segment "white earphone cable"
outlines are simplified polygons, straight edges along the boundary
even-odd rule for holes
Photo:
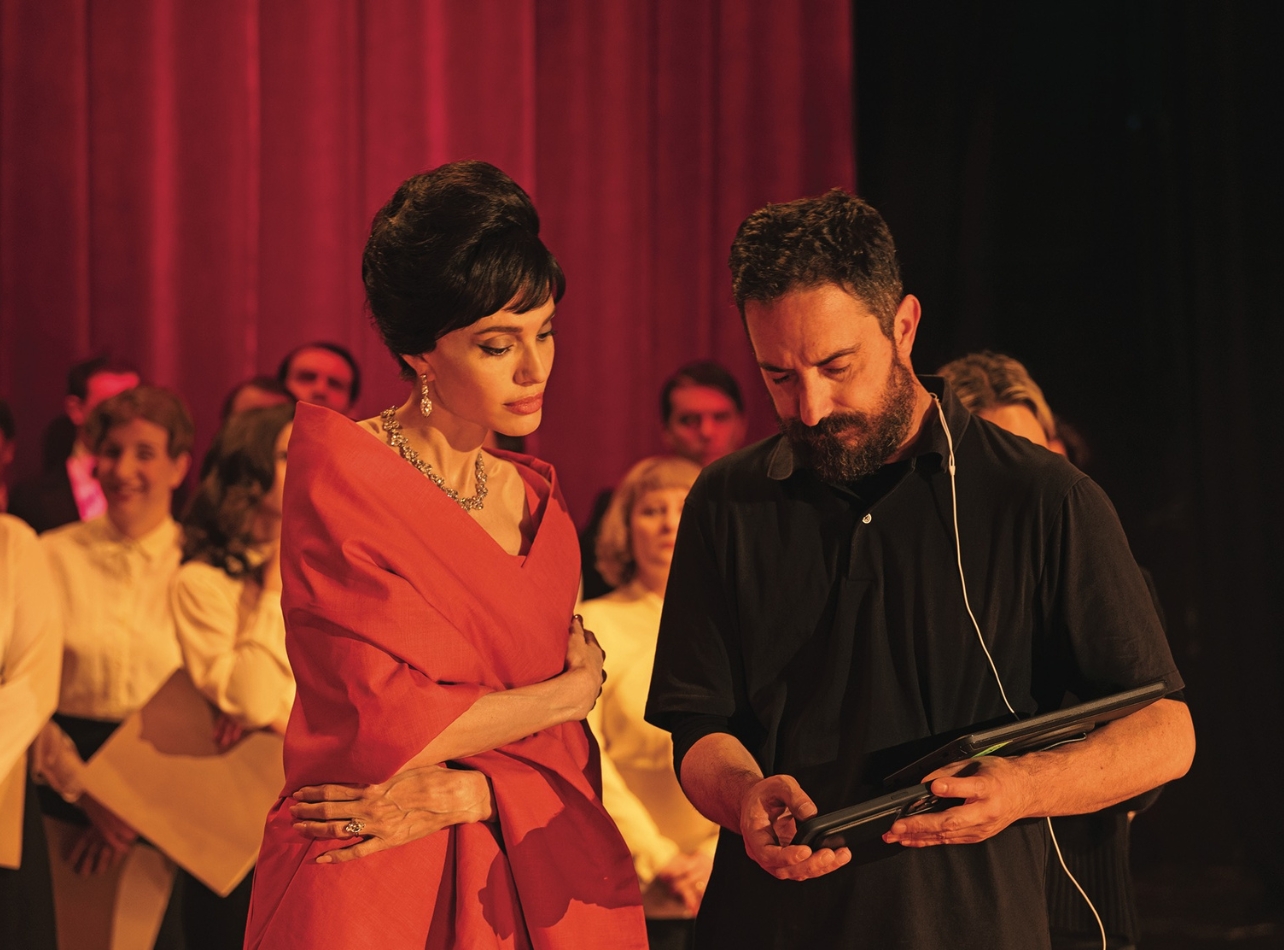
[[[948,451],[947,468],[950,477],[952,510],[956,556],[964,604],[992,672],[1005,706],[1015,717],[1015,710],[1009,701],[1002,681],[969,601],[961,553],[961,540],[959,528],[956,479],[956,466],[952,436],[943,409],[940,398],[932,394],[947,442]],[[1053,846],[1062,869],[1087,904],[1099,928],[1102,950],[1108,950],[1108,940],[1104,924],[1094,904],[1068,867],[1058,843],[1050,816],[1045,818]]]
[[[1006,694],[1005,689],[992,656],[984,639],[981,629],[970,604],[961,553],[961,540],[959,526],[956,482],[955,477],[956,467],[952,437],[939,397],[933,396],[947,442],[948,450],[947,468],[950,477],[952,510],[957,563],[960,579],[964,604],[999,689],[1004,704],[1010,713],[1017,715]]]

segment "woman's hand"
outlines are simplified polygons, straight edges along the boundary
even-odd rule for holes
[[[712,857],[698,852],[691,854],[679,854],[656,874],[656,879],[662,882],[674,895],[682,900],[687,911],[693,915],[698,912],[712,869]]]
[[[240,741],[246,732],[245,728],[225,713],[218,712],[214,724],[213,738],[219,751],[224,752]]]
[[[291,796],[298,802],[289,809],[296,821],[293,828],[304,836],[319,839],[360,839],[357,844],[329,851],[317,858],[317,863],[341,862],[363,857],[430,835],[452,825],[488,820],[494,813],[494,802],[488,779],[480,772],[436,765],[405,770],[379,785],[324,785],[301,788]],[[345,828],[351,820],[361,823],[360,835],[355,835]]]
[[[576,682],[577,709],[583,710],[578,719],[586,717],[600,695],[606,676],[603,666],[605,654],[593,633],[583,627],[582,619],[578,614],[573,617],[568,639],[565,676]]]
[[[91,826],[82,833],[72,846],[68,859],[77,873],[84,875],[100,873],[118,864],[135,842],[138,836],[136,831],[122,819],[88,794],[84,794],[76,803],[84,811],[91,821]]]
[[[68,856],[68,861],[79,876],[88,876],[105,872],[121,863],[129,849],[118,849],[114,844],[107,840],[98,828],[92,825],[83,830],[74,842]]]

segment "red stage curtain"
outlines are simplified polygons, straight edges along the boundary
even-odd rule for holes
[[[136,361],[150,379],[186,395],[206,444],[225,391],[246,375],[273,370],[285,351],[306,339],[332,338],[355,351],[369,380],[360,407],[372,414],[405,392],[363,311],[358,261],[369,219],[403,177],[452,159],[475,156],[497,163],[531,191],[569,279],[559,321],[558,358],[542,428],[531,447],[558,465],[577,515],[636,458],[658,449],[656,394],[662,378],[684,360],[711,355],[726,362],[746,386],[756,433],[770,432],[770,413],[732,304],[724,259],[736,224],[755,206],[853,182],[850,12],[844,0],[658,0],[618,4],[589,0],[332,0],[235,0],[209,5],[161,0],[0,0],[0,392],[19,415],[21,472],[37,466],[39,431],[59,410],[68,363],[104,350]]]

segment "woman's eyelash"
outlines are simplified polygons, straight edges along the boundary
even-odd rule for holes
[[[484,344],[478,344],[480,349],[484,351],[487,355],[499,357],[512,350],[512,345],[501,347],[488,346]],[[543,341],[556,336],[557,330],[551,328],[537,335],[538,340]]]

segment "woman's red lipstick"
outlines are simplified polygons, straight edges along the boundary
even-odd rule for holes
[[[518,400],[506,403],[505,406],[508,410],[517,414],[524,415],[532,414],[539,411],[542,407],[543,399],[543,394],[541,393]]]

